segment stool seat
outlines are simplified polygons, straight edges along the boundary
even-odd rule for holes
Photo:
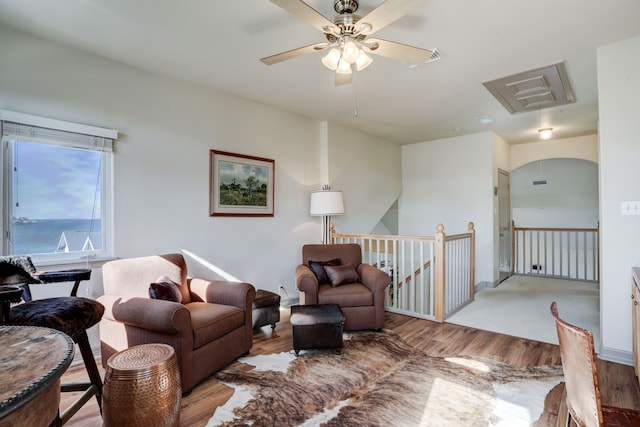
[[[100,321],[104,312],[104,306],[95,300],[79,297],[56,297],[21,303],[10,309],[8,324],[18,326],[35,326],[51,328],[62,332],[70,337],[77,343],[89,377],[89,382],[85,382],[61,385],[61,392],[83,392],[60,416],[61,424],[66,423],[72,415],[76,413],[92,395],[95,395],[100,411],[102,403],[102,381],[97,367],[86,331]]]
[[[270,291],[264,290],[257,290],[255,298],[252,307],[252,323],[254,329],[270,324],[273,330],[275,328],[276,324],[280,319],[280,314],[279,309],[281,296],[280,295]]]
[[[276,293],[264,290],[256,290],[256,296],[253,303],[253,309],[258,308],[275,305],[275,304],[279,305],[281,297]]]
[[[92,299],[79,297],[55,297],[28,302],[14,306],[10,310],[8,324],[20,326],[39,326],[58,330],[70,336],[75,340],[89,328],[97,324],[101,319],[104,312],[104,305]]]

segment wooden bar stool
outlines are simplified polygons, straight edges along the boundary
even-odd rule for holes
[[[75,296],[79,282],[91,278],[91,269],[70,270],[46,273],[38,273],[28,256],[14,256],[10,257],[0,257],[0,285],[20,285],[24,289],[23,298],[24,302],[10,308],[6,324],[20,326],[35,326],[51,328],[69,335],[79,347],[90,381],[70,384],[62,384],[61,392],[83,392],[72,404],[61,413],[60,418],[63,425],[94,395],[101,412],[102,398],[102,380],[88,339],[87,330],[99,322],[104,312],[104,306],[95,300]],[[41,284],[53,282],[75,282],[71,296],[31,300],[30,284]]]

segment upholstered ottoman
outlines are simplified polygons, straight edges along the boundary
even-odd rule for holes
[[[292,326],[293,346],[296,355],[303,349],[323,349],[330,348],[335,349],[339,352],[343,345],[342,335],[345,318],[342,312],[337,304],[320,304],[316,305],[297,305],[291,307],[291,311],[290,322]]]
[[[266,290],[257,290],[252,309],[252,320],[253,328],[256,329],[266,325],[271,325],[272,330],[276,328],[276,324],[280,319],[280,295]]]

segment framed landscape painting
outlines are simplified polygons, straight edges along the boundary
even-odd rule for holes
[[[274,216],[274,160],[215,150],[210,150],[210,216],[259,216],[263,217]]]

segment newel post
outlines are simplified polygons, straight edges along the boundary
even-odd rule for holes
[[[434,314],[435,320],[440,322],[444,321],[445,315],[445,268],[446,264],[445,255],[445,238],[444,227],[442,224],[438,224],[435,236],[435,275],[434,298],[435,305],[434,310]]]
[[[469,273],[470,279],[469,290],[470,292],[469,297],[470,301],[474,301],[475,291],[475,231],[473,222],[469,222],[468,227],[468,232],[470,235],[470,258]]]

